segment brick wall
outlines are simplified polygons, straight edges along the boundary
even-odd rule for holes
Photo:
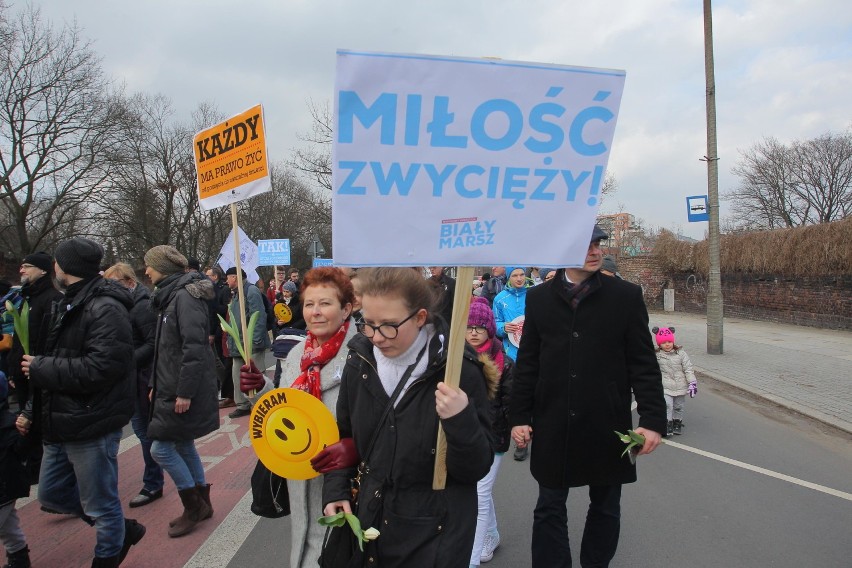
[[[726,317],[738,317],[823,328],[852,330],[852,275],[799,277],[788,277],[736,273],[722,275],[722,291],[724,302],[724,313]],[[619,271],[624,278],[642,286],[646,303],[650,308],[663,309],[663,289],[670,287],[675,290],[675,310],[696,313],[706,313],[707,278],[701,275],[687,273],[665,274],[651,256],[619,259]]]

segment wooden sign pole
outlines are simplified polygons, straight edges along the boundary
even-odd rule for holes
[[[237,207],[235,203],[230,204],[232,223],[232,228],[234,236],[235,258],[234,256],[236,270],[237,286],[240,310],[240,332],[246,356],[250,359],[252,354],[251,350],[252,342],[252,338],[247,337],[247,323],[245,297],[245,293],[243,284],[241,260],[240,253],[239,234],[237,218]],[[254,396],[256,392],[249,392],[248,396]],[[239,389],[239,384],[234,386]],[[243,362],[248,365],[249,361]],[[261,373],[265,370],[261,368]]]
[[[459,387],[467,324],[471,298],[471,284],[475,268],[469,266],[458,267],[450,326],[448,350],[444,379],[444,383],[453,388]],[[438,434],[436,445],[436,455],[432,486],[434,490],[445,490],[447,473],[446,464],[446,456],[447,446],[445,434],[439,421]]]

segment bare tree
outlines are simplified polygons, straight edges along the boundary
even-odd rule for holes
[[[19,256],[40,248],[47,248],[72,233],[85,234],[89,212],[87,200],[109,174],[104,157],[114,142],[115,126],[123,109],[102,71],[99,60],[75,24],[56,29],[42,19],[37,8],[29,6],[12,21],[3,36],[7,47],[0,55],[0,207],[4,228],[2,237],[11,253]]]
[[[197,240],[195,233],[200,227],[192,226],[198,206],[189,128],[175,121],[170,100],[161,95],[153,96],[138,94],[125,101],[120,140],[108,155],[111,167],[110,176],[101,183],[101,191],[93,197],[99,211],[98,233],[125,260],[139,262],[147,249],[155,245],[168,243],[191,255],[195,252],[189,243]]]
[[[826,223],[844,218],[852,213],[852,130],[841,134],[826,133],[814,139],[795,143],[791,149],[796,161],[796,183],[794,190],[801,201],[810,205],[810,213],[809,222],[814,223]]]
[[[287,163],[290,167],[301,172],[321,189],[332,191],[332,175],[331,152],[333,137],[333,123],[332,114],[327,101],[321,105],[310,99],[307,104],[312,118],[312,130],[308,133],[299,134],[298,138],[309,145],[303,148],[295,150],[292,159]]]
[[[828,133],[811,140],[785,145],[773,138],[767,138],[742,152],[740,159],[732,170],[740,179],[740,186],[724,195],[732,203],[732,226],[754,230],[781,228],[828,222],[844,218],[852,212],[852,130],[841,134]]]

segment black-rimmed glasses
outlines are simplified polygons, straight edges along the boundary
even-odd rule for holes
[[[376,332],[380,333],[385,339],[395,339],[398,335],[398,328],[408,321],[420,311],[417,310],[400,322],[395,324],[384,323],[377,326],[372,325],[365,322],[363,320],[356,322],[356,330],[369,338],[373,338]]]
[[[471,325],[467,326],[467,331],[470,332],[474,332],[479,334],[487,332],[487,328],[483,326],[469,326]]]

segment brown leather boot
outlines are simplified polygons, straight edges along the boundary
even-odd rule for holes
[[[187,489],[178,492],[184,507],[184,512],[174,525],[169,528],[168,535],[173,538],[179,537],[190,533],[200,521],[208,517],[210,512],[210,508],[202,498],[198,486]]]
[[[210,509],[210,513],[201,520],[204,520],[212,517],[213,513],[212,505],[210,499],[210,490],[211,484],[207,484],[203,485],[196,485],[196,487],[199,491],[201,497]],[[182,515],[174,519],[169,522],[169,527],[173,527],[182,517]]]
[[[214,511],[213,510],[210,498],[210,490],[211,484],[204,484],[202,485],[196,485],[197,488],[201,497],[209,508],[210,509],[209,513],[201,520],[207,519],[212,517]]]

